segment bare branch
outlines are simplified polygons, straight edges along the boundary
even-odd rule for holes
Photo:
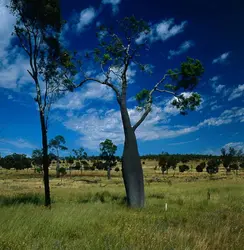
[[[166,93],[176,96],[176,93],[171,91],[166,90],[162,90],[157,88],[155,90],[162,93]]]
[[[21,46],[28,55],[29,56],[30,56],[30,52],[28,50],[25,46],[23,40],[18,32],[17,31],[15,32],[18,37],[20,41],[20,44]]]
[[[125,100],[126,98],[127,81],[127,77],[126,74],[129,66],[130,60],[131,58],[129,53],[131,44],[129,41],[127,48],[126,49],[126,54],[124,60],[124,69],[122,73],[122,99]]]
[[[144,112],[141,117],[135,124],[133,127],[134,132],[135,131],[145,119],[150,112],[152,108],[152,95],[155,91],[167,93],[174,95],[176,97],[177,97],[176,93],[171,91],[163,90],[158,89],[158,86],[165,81],[167,77],[179,74],[181,73],[175,73],[173,74],[165,74],[163,78],[158,82],[156,84],[154,87],[150,92],[148,96],[148,99],[146,104],[147,106]]]
[[[119,91],[116,86],[115,86],[111,83],[105,80],[106,81],[102,81],[98,79],[94,78],[86,78],[84,79],[77,85],[72,86],[75,88],[79,88],[80,87],[85,83],[89,81],[93,81],[99,83],[103,85],[105,85],[111,88],[115,92],[117,99],[120,99],[121,97]]]
[[[33,79],[33,77],[34,77],[32,73],[28,70],[27,71]]]

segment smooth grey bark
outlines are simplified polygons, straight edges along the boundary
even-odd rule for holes
[[[60,170],[59,172],[60,168],[59,157],[59,153],[57,149],[57,159],[56,172],[56,177],[59,178],[60,176]]]
[[[107,177],[109,181],[111,178],[111,170],[110,163],[107,169]]]
[[[48,149],[47,132],[45,120],[44,114],[41,110],[40,113],[40,118],[42,137],[43,155],[43,174],[44,187],[45,199],[45,205],[46,207],[50,207],[51,205],[50,190],[49,183],[49,162]]]
[[[123,154],[122,159],[122,171],[125,188],[126,192],[127,202],[128,206],[134,208],[140,208],[144,207],[145,196],[144,189],[144,184],[143,171],[139,154],[137,142],[134,129],[132,128],[129,115],[127,109],[126,104],[122,102],[120,105],[121,116],[124,130],[124,134],[125,138]]]

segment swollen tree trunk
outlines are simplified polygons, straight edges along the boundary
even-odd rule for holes
[[[43,174],[44,172],[43,179],[44,183],[45,201],[45,205],[46,207],[50,207],[51,205],[50,190],[49,183],[49,166],[48,149],[47,132],[46,127],[44,115],[42,111],[40,111],[40,117],[41,127],[42,137],[43,155]]]
[[[123,155],[122,158],[122,170],[124,183],[126,191],[127,201],[128,206],[135,208],[140,208],[144,207],[144,201],[145,197],[144,190],[144,186],[143,171],[139,154],[138,149],[135,133],[131,125],[130,118],[125,104],[121,103],[120,106],[123,125],[125,138]]]

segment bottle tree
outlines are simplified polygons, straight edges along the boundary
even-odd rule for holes
[[[141,125],[152,109],[153,101],[153,96],[157,93],[173,96],[174,98],[172,105],[179,109],[180,113],[186,115],[188,110],[194,110],[202,102],[199,94],[192,92],[190,96],[186,96],[181,92],[190,90],[191,92],[197,85],[200,78],[204,72],[204,68],[199,60],[193,59],[188,57],[186,61],[181,63],[180,68],[167,71],[157,83],[151,83],[152,89],[143,89],[135,96],[138,103],[138,108],[141,112],[141,118],[134,124],[132,124],[127,108],[128,74],[129,69],[132,64],[137,65],[139,69],[144,72],[150,72],[151,66],[144,64],[140,61],[142,53],[148,48],[147,44],[147,40],[142,41],[141,37],[147,35],[150,30],[149,24],[142,20],[137,20],[134,16],[127,17],[118,23],[118,27],[115,29],[108,28],[101,26],[98,35],[98,47],[94,49],[92,53],[86,53],[85,57],[92,60],[99,65],[100,73],[97,77],[88,76],[83,67],[81,73],[85,76],[77,83],[70,81],[69,84],[71,90],[82,86],[87,82],[92,81],[109,87],[114,91],[120,111],[124,134],[124,147],[122,159],[122,169],[127,198],[127,202],[130,207],[144,207],[144,188],[143,171],[139,154],[137,141],[135,131]]]

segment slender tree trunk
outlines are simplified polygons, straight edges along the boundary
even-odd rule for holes
[[[59,178],[60,176],[60,170],[59,172],[60,168],[59,157],[59,153],[57,149],[57,158],[56,171],[56,177]]]
[[[42,111],[40,111],[40,117],[41,127],[42,137],[43,155],[43,175],[45,198],[45,206],[47,207],[51,207],[50,189],[49,184],[49,164],[48,151],[47,132],[46,128],[44,115]]]
[[[111,178],[111,171],[110,162],[107,169],[107,177],[109,181]]]
[[[82,177],[83,165],[83,163],[82,165],[80,160],[79,159],[80,167],[80,173]]]
[[[127,199],[127,203],[129,207],[140,208],[144,207],[144,201],[145,197],[144,190],[144,184],[143,171],[139,154],[138,149],[135,133],[131,125],[130,119],[125,103],[121,103],[120,106],[123,125],[125,138],[123,155],[122,160],[122,171],[124,183],[126,191]]]

